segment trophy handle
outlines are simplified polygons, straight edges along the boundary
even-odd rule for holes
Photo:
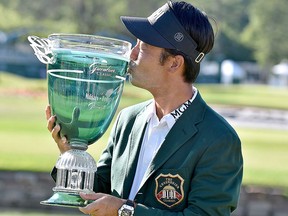
[[[51,42],[49,39],[45,38],[41,38],[37,36],[28,36],[28,40],[30,43],[30,45],[33,49],[35,54],[39,60],[41,62],[45,64],[53,64],[55,59],[51,49]]]

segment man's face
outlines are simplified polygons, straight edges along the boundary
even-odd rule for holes
[[[131,83],[136,86],[151,91],[157,90],[157,88],[161,88],[165,79],[165,64],[160,65],[160,59],[163,49],[158,47],[153,46],[138,40],[137,43],[131,52],[130,59],[130,63],[129,67],[128,72],[131,76]]]

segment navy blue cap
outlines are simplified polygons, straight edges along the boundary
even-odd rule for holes
[[[123,23],[126,27],[135,37],[144,42],[151,45],[163,48],[172,49],[178,50],[194,59],[196,63],[199,63],[203,58],[205,54],[196,50],[197,48],[197,44],[187,32],[178,20],[173,11],[171,2],[168,2],[157,10],[150,16],[148,18],[134,17],[122,16],[120,17]]]

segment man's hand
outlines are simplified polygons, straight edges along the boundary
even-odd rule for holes
[[[50,131],[53,138],[55,142],[56,142],[61,153],[62,154],[67,151],[70,150],[70,147],[65,136],[61,137],[60,136],[60,125],[56,124],[55,125],[56,120],[56,116],[51,116],[51,108],[49,105],[46,107],[46,111],[47,127],[49,131]]]
[[[91,193],[87,194],[80,192],[80,196],[85,200],[94,200],[93,202],[84,207],[79,208],[79,210],[85,214],[87,214],[93,216],[117,216],[118,214],[118,209],[126,202],[124,201],[126,200],[115,197],[114,196],[102,193]]]

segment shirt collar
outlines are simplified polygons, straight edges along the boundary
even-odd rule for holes
[[[147,106],[145,111],[147,116],[147,122],[151,122],[149,123],[153,125],[151,126],[157,126],[161,124],[165,124],[166,123],[169,129],[171,129],[173,125],[174,125],[176,121],[175,120],[171,115],[170,113],[164,116],[163,117],[159,122],[159,120],[156,114],[156,107],[154,99],[152,103],[151,103]]]
[[[148,122],[153,118],[152,122],[151,122],[154,126],[158,126],[156,125],[166,122],[169,129],[171,129],[175,123],[189,106],[191,105],[192,101],[196,98],[198,91],[196,87],[192,86],[193,90],[193,97],[190,99],[186,101],[176,109],[170,113],[165,115],[159,122],[158,118],[156,114],[156,109],[155,100],[147,106],[145,111],[147,118],[147,122]]]

